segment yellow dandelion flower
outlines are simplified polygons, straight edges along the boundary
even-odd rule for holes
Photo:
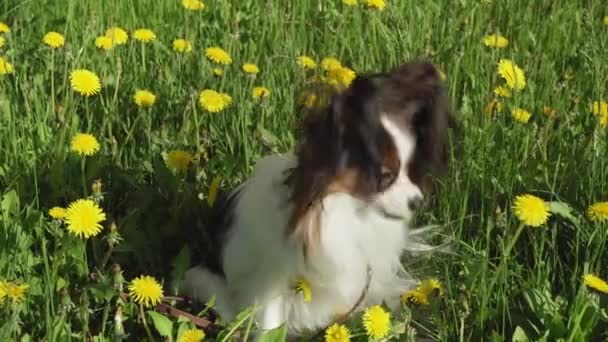
[[[600,116],[599,121],[600,126],[604,128],[608,128],[608,114],[605,114]]]
[[[539,227],[545,224],[551,215],[549,208],[549,204],[540,198],[530,194],[525,194],[523,195],[518,195],[515,200],[513,207],[515,214],[521,222],[529,226],[535,227]]]
[[[207,198],[208,205],[211,207],[215,204],[219,190],[221,182],[221,176],[217,175],[212,181],[209,187]]]
[[[419,291],[427,295],[440,296],[444,295],[443,294],[443,290],[441,284],[438,279],[430,278],[431,279],[426,279],[422,281],[418,288]]]
[[[327,71],[328,71],[342,67],[342,64],[337,58],[333,57],[325,57],[321,62],[321,68]]]
[[[483,44],[488,47],[500,48],[504,48],[508,46],[508,40],[503,36],[499,34],[494,34],[492,35],[488,35],[483,38]]]
[[[350,342],[350,330],[344,325],[335,323],[327,328],[325,332],[325,342]]]
[[[358,4],[358,0],[342,0],[342,3],[348,6],[356,6]]]
[[[156,35],[152,30],[143,28],[142,29],[138,29],[134,31],[133,35],[134,39],[140,42],[144,43],[148,43],[155,40],[156,39]]]
[[[0,37],[0,48],[4,47],[5,43],[5,38],[1,36]]]
[[[316,93],[310,92],[305,92],[302,96],[302,97],[301,101],[304,106],[309,109],[315,108],[316,106],[320,104],[320,100]]]
[[[439,76],[441,81],[446,81],[447,79],[447,75],[441,70],[439,70]]]
[[[376,305],[366,309],[363,314],[362,318],[365,331],[368,336],[373,338],[378,339],[385,337],[390,331],[390,313],[386,312],[381,306]]]
[[[401,296],[401,301],[403,304],[418,305],[427,305],[429,304],[428,297],[426,294],[416,289],[415,290],[411,290],[407,292]]]
[[[134,95],[133,98],[134,102],[140,107],[149,107],[153,106],[156,100],[156,96],[151,92],[147,90],[137,90]]]
[[[204,340],[205,336],[205,334],[203,330],[197,329],[189,329],[184,332],[180,338],[178,342],[200,342]]]
[[[310,284],[306,278],[300,277],[296,282],[294,289],[296,293],[301,293],[303,297],[305,303],[309,303],[310,302],[312,298],[312,294]]]
[[[193,155],[185,151],[179,150],[174,150],[167,153],[166,163],[167,167],[176,171],[186,171],[190,165],[194,160]]]
[[[252,74],[256,74],[260,71],[257,65],[250,63],[245,63],[242,67],[242,68],[245,73]]]
[[[366,3],[367,7],[372,8],[378,9],[379,10],[383,10],[385,7],[385,1],[383,0],[366,0]]]
[[[493,90],[494,94],[500,97],[511,97],[512,94],[510,90],[506,87],[502,86],[498,86]]]
[[[96,236],[102,229],[102,225],[99,223],[106,219],[106,216],[102,209],[93,200],[87,199],[79,199],[69,205],[66,213],[65,222],[67,225],[67,230],[78,237],[88,238],[92,236]]]
[[[213,113],[219,112],[229,106],[231,102],[231,97],[227,94],[208,89],[207,89],[200,92],[199,97],[199,102],[202,107],[206,110]]]
[[[67,211],[65,208],[59,207],[54,207],[50,209],[48,213],[49,215],[50,216],[55,219],[62,219],[66,217]]]
[[[401,302],[405,304],[407,303],[415,305],[429,305],[428,296],[443,296],[443,290],[441,284],[437,279],[431,278],[422,281],[419,286],[415,289],[407,292],[401,296]]]
[[[0,22],[0,33],[8,33],[10,32],[10,28],[9,27],[6,23],[2,22]]]
[[[231,57],[226,51],[219,47],[210,47],[205,50],[206,57],[213,62],[218,64],[227,65],[232,63],[232,61]]]
[[[608,283],[604,280],[600,278],[593,274],[586,274],[584,277],[584,281],[586,285],[598,291],[603,293],[608,294]]]
[[[268,98],[270,95],[270,91],[268,88],[264,87],[254,87],[252,91],[252,97],[257,100],[262,99]]]
[[[70,150],[84,156],[89,156],[93,155],[99,151],[100,145],[96,138],[93,135],[85,133],[78,133],[73,137],[71,141],[71,145]]]
[[[297,57],[297,64],[301,67],[305,69],[314,69],[317,67],[317,63],[311,57],[304,55]]]
[[[503,106],[502,102],[496,99],[492,99],[483,109],[484,113],[489,114],[497,113],[502,111],[503,107]]]
[[[119,27],[113,27],[106,30],[105,35],[105,36],[111,39],[112,45],[125,45],[128,40],[128,36],[127,32],[123,29]]]
[[[565,81],[570,81],[574,79],[575,79],[576,76],[571,71],[567,71],[564,75],[564,77],[563,75]]]
[[[604,101],[594,101],[592,105],[592,109],[591,110],[594,115],[599,116],[604,115],[608,115],[608,103]]]
[[[94,73],[88,70],[84,69],[79,69],[72,71],[70,77],[71,85],[74,91],[79,93],[84,96],[89,96],[97,94],[101,89],[101,83],[99,77]]]
[[[498,66],[498,74],[506,81],[508,86],[512,89],[516,90],[520,90],[524,89],[526,85],[526,81],[525,76],[521,68],[520,68],[514,63],[510,60],[506,59],[500,59]]]
[[[163,295],[163,290],[160,284],[156,280],[156,279],[150,276],[145,276],[143,275],[139,277],[132,280],[128,287],[130,297],[132,297],[134,302],[141,304],[145,306],[153,306],[161,302]]]
[[[223,70],[220,68],[214,68],[213,72],[215,76],[219,77],[223,75]]]
[[[65,45],[65,40],[64,36],[57,32],[52,31],[45,34],[43,38],[43,42],[47,45],[52,48],[59,48]]]
[[[545,115],[551,118],[557,117],[556,110],[551,108],[552,107],[544,106],[542,112]]]
[[[604,202],[600,202],[590,205],[587,210],[587,214],[589,218],[593,221],[598,222],[608,221],[608,201]]]
[[[25,293],[29,286],[28,284],[22,284],[18,285],[12,282],[8,282],[0,281],[0,304],[5,296],[15,301],[20,301],[25,298]]]
[[[107,36],[100,36],[95,39],[95,45],[96,47],[107,51],[111,50],[114,46],[113,42],[111,38]]]
[[[356,73],[352,70],[346,67],[341,66],[336,68],[333,68],[327,71],[325,78],[327,84],[331,86],[336,90],[340,91],[348,87],[356,77]]]
[[[531,114],[527,110],[519,108],[512,110],[512,118],[518,121],[523,123],[527,123],[531,117]]]
[[[603,21],[604,25],[608,25],[608,16],[604,16]]]
[[[191,42],[185,39],[175,39],[173,42],[173,50],[177,52],[184,53],[188,53],[192,51],[192,46]]]
[[[3,75],[12,74],[14,70],[13,65],[11,64],[2,57],[0,57],[0,75]]]
[[[205,5],[202,1],[198,0],[182,0],[182,5],[185,9],[193,11],[197,11],[205,9]]]

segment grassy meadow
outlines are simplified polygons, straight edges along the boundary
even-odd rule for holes
[[[308,102],[302,99],[310,78],[323,72],[322,60],[332,56],[357,74],[387,70],[418,56],[430,59],[444,74],[456,120],[448,174],[436,181],[436,191],[416,218],[419,225],[440,225],[433,242],[451,241],[451,252],[404,259],[405,267],[421,279],[437,279],[441,285],[440,295],[404,301],[401,311],[391,313],[387,340],[412,341],[419,337],[440,341],[608,341],[608,283],[608,221],[608,190],[608,103],[608,8],[603,0],[426,0],[387,0],[383,9],[367,6],[364,0],[353,6],[342,0],[279,1],[244,0],[234,1],[206,0],[203,10],[187,10],[180,1],[122,0],[3,0],[0,4],[0,336],[0,341],[86,341],[149,340],[188,341],[210,340],[227,341],[252,338],[256,329],[251,319],[255,308],[242,313],[236,321],[206,325],[212,317],[200,306],[183,302],[176,291],[180,274],[209,250],[205,237],[205,222],[218,191],[228,191],[248,176],[258,157],[287,151],[294,146],[297,125]],[[156,282],[162,284],[164,303],[201,319],[178,318],[137,301],[131,282],[144,274],[155,279],[140,288],[143,297],[155,298]],[[73,71],[86,68],[100,78],[100,88],[87,97],[81,93],[91,82],[74,85]],[[343,323],[353,341],[372,341],[358,314]],[[230,55],[231,64],[218,64],[205,55],[209,47],[220,47]],[[129,33],[125,43],[97,39],[116,26]],[[80,199],[88,199],[87,215],[71,214],[62,210]],[[522,70],[514,79],[499,73],[499,62],[504,59]],[[91,134],[100,146],[85,140],[86,150],[72,140],[80,133]],[[102,227],[78,233],[77,224],[88,225],[101,215]],[[347,337],[320,333],[316,341],[343,342]],[[297,60],[305,54],[319,65],[307,70]],[[202,90],[213,90],[230,96],[220,96],[201,101]],[[283,329],[266,334],[265,341],[283,341]],[[155,37],[143,33],[143,42],[135,38],[135,29],[151,29]],[[191,43],[179,52],[172,42],[180,37]],[[256,64],[259,73],[244,72],[244,63]],[[267,88],[262,97],[251,94],[255,86]],[[484,41],[484,37],[497,34],[509,41],[495,38]],[[151,94],[135,96],[138,90],[148,90]],[[42,37],[54,30],[60,37]]]

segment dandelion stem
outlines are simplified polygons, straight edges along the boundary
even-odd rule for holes
[[[254,315],[251,315],[247,326],[246,329],[243,339],[243,341],[248,341],[251,331],[253,324],[254,319]]]
[[[86,157],[82,157],[81,162],[81,178],[83,189],[83,194],[86,198],[87,194],[87,190],[86,173]]]
[[[511,252],[526,226],[522,223],[520,223],[518,228],[513,237],[509,243],[504,251],[503,256],[495,274],[490,283],[487,293],[493,293],[494,288],[499,278],[501,273],[508,261],[510,253]]]
[[[51,52],[50,77],[51,75],[51,115],[54,114],[56,106],[55,101],[55,95],[54,74],[54,61],[55,49],[52,49]]]
[[[147,110],[147,129],[146,136],[148,140],[148,146],[151,146],[151,142],[152,126],[152,111],[149,107]]]
[[[189,21],[190,17],[189,13],[185,13],[186,18],[185,23],[186,21],[185,29],[186,27],[185,35],[185,39],[188,40],[194,41],[194,37],[191,38],[189,34],[189,27],[190,29]]]
[[[147,44],[142,44],[141,52],[142,62],[143,70],[145,74],[146,70],[146,62],[145,55],[146,57],[145,50],[145,45]]]
[[[89,96],[85,97],[85,107],[87,122],[87,131],[90,131],[91,129],[92,124],[91,119],[91,115],[89,111],[89,102],[88,97]]]
[[[525,228],[525,225],[521,222],[518,228],[518,229],[505,250],[503,254],[503,260],[505,263],[507,258],[508,259],[510,253],[517,241],[518,241],[521,234]]]
[[[143,304],[139,304],[141,319],[142,317],[142,322],[144,326],[146,332],[150,341],[154,341],[154,339],[151,332],[149,327],[147,323],[147,321],[145,317],[145,313],[143,308]]]
[[[257,311],[257,307],[254,307],[250,312],[239,321],[234,323],[233,327],[231,328],[221,341],[221,342],[225,342],[227,341],[234,335],[235,331]]]

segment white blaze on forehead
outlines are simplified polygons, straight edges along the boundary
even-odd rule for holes
[[[392,121],[384,115],[380,119],[382,124],[392,138],[398,153],[401,164],[401,169],[404,170],[406,166],[409,162],[414,153],[415,147],[415,140],[413,136],[408,131],[404,130],[399,127]]]
[[[415,138],[409,131],[401,128],[386,116],[382,116],[380,120],[383,126],[391,137],[396,148],[400,160],[401,166],[397,176],[393,183],[386,189],[377,196],[376,201],[384,213],[403,218],[408,221],[413,217],[413,211],[409,206],[409,201],[417,201],[423,198],[423,194],[417,185],[412,182],[407,173],[407,166],[413,156],[415,149]]]

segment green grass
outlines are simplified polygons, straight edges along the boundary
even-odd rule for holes
[[[6,0],[0,4],[0,20],[12,27],[0,54],[15,66],[14,74],[0,76],[0,280],[29,284],[24,301],[5,300],[0,305],[0,340],[79,340],[93,336],[98,340],[145,339],[148,334],[138,307],[118,297],[126,282],[143,273],[163,281],[166,295],[174,294],[175,278],[194,254],[205,251],[203,234],[207,209],[205,198],[212,179],[220,175],[223,189],[230,189],[247,177],[258,157],[292,148],[298,119],[297,102],[308,74],[295,65],[297,55],[334,56],[359,73],[386,70],[419,55],[428,57],[444,71],[460,131],[454,137],[449,174],[437,181],[437,190],[418,222],[442,225],[443,238],[451,237],[454,254],[433,254],[407,263],[419,277],[438,277],[445,287],[445,295],[430,306],[405,308],[392,316],[394,327],[408,327],[395,341],[413,337],[414,333],[443,341],[511,340],[514,332],[524,332],[530,340],[599,341],[608,339],[606,297],[584,287],[583,275],[590,272],[608,278],[608,224],[591,222],[584,213],[591,203],[608,200],[607,131],[590,112],[591,102],[606,99],[608,27],[601,22],[608,10],[602,0],[496,0],[489,4],[471,0],[390,1],[383,12],[342,6],[341,1],[208,1],[202,13],[188,13],[175,1],[28,1]],[[99,200],[108,218],[100,235],[85,242],[68,235],[63,224],[48,217],[47,210],[89,195],[94,179],[103,181],[103,198]],[[529,193],[566,205],[572,216],[555,214],[543,228],[522,227],[510,208],[517,194]],[[482,111],[501,81],[495,71],[500,58],[510,58],[526,72],[527,88],[504,101],[504,110],[491,116]],[[156,32],[158,39],[144,48],[132,40],[107,54],[96,48],[93,40],[114,24],[130,31],[143,26]],[[75,68],[88,68],[102,77],[102,93],[86,100],[71,90],[68,75]],[[233,105],[218,114],[210,114],[197,105],[197,93],[207,87],[231,94]],[[92,132],[102,144],[100,153],[85,160],[69,151],[70,138],[77,132]],[[164,166],[163,155],[174,149],[183,149],[196,156],[196,162],[186,175],[175,175]],[[230,52],[234,61],[219,79],[201,50],[216,44]],[[151,109],[138,109],[131,99],[135,89],[148,88],[159,97]],[[46,31],[58,31],[66,36],[66,46],[53,52],[40,41]],[[484,35],[497,32],[510,39],[507,49],[491,49],[480,43]],[[183,56],[170,49],[173,38],[191,38],[195,50]],[[260,104],[250,99],[251,88],[258,84],[272,89],[270,99]],[[509,112],[518,106],[530,110],[533,118],[525,125],[512,119]],[[241,72],[243,62],[256,62],[262,72],[254,79]],[[112,222],[123,240],[117,244],[107,242]],[[173,319],[172,337],[191,324]],[[250,329],[247,313],[239,326],[230,325],[244,335]],[[151,335],[161,340],[149,314],[145,316]],[[542,114],[543,105],[556,109],[556,119]],[[354,316],[349,323],[353,331],[361,332],[361,322]],[[187,244],[195,236],[201,242],[200,251]],[[116,324],[117,309],[125,322]]]

